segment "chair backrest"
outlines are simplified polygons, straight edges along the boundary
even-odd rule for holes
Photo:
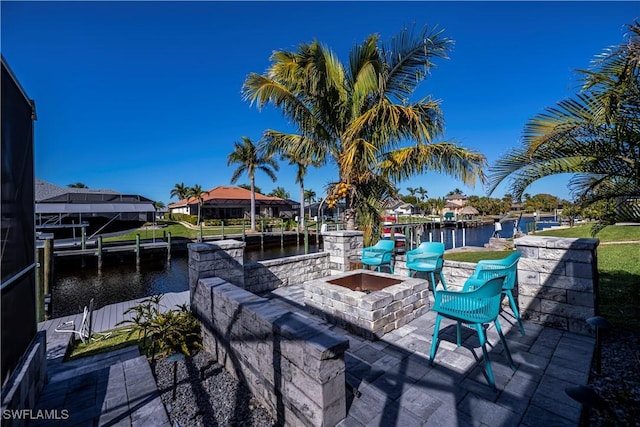
[[[503,277],[504,279],[503,290],[512,289],[515,285],[517,273],[517,264],[521,256],[520,252],[514,252],[503,259],[493,260],[483,260],[479,261],[472,277],[482,280],[486,280],[497,277]]]
[[[377,242],[373,247],[377,249],[380,249],[388,251],[393,251],[393,250],[395,246],[395,242],[392,240],[382,239]]]
[[[501,293],[503,282],[502,277],[497,277],[488,280],[483,284],[474,290],[467,292],[439,291],[436,295],[436,299],[433,310],[447,316],[464,322],[475,323],[487,323],[495,320],[499,314],[500,308]]]
[[[439,242],[422,242],[416,249],[424,252],[428,252],[444,254],[445,250],[445,246],[443,243]]]

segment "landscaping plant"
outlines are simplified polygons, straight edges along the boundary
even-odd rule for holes
[[[147,356],[155,357],[156,354],[166,355],[178,352],[190,356],[194,350],[202,348],[199,322],[186,305],[181,305],[176,309],[165,312],[160,312],[160,303],[164,295],[160,294],[145,299],[139,304],[126,310],[124,314],[135,313],[132,319],[119,322],[119,324],[125,324],[131,327],[129,334],[138,334],[141,338],[140,347]]]

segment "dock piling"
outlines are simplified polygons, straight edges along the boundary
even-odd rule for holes
[[[138,269],[140,266],[140,234],[136,234],[136,244],[135,248],[136,258],[136,268]]]
[[[103,240],[102,236],[98,236],[98,242],[97,240],[98,246],[97,252],[98,262],[98,271],[100,272],[102,268],[103,262]]]
[[[171,241],[172,235],[171,237],[171,232],[168,232],[167,235],[167,262],[170,263],[171,261],[171,247],[172,243]]]

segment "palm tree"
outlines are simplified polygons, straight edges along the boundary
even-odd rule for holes
[[[416,191],[420,196],[420,201],[423,202],[424,202],[428,193],[428,192],[426,189],[421,186],[419,186],[416,190]]]
[[[522,145],[499,159],[491,169],[489,192],[494,191],[499,184],[509,178],[512,195],[518,200],[529,185],[543,177],[563,173],[573,173],[569,186],[578,206],[584,208],[600,201],[631,200],[640,196],[640,68],[640,23],[629,25],[629,32],[624,42],[617,46],[610,47],[594,58],[589,70],[577,70],[583,77],[582,92],[546,110],[529,121],[523,131]],[[638,220],[640,216],[640,205],[631,203],[607,220]]]
[[[316,192],[312,189],[308,189],[304,190],[304,195],[303,200],[308,203],[311,204],[315,202],[316,196]],[[311,208],[309,205],[309,217],[311,217]]]
[[[251,201],[251,210],[250,214],[251,222],[251,230],[255,230],[255,172],[260,169],[275,182],[277,178],[274,171],[279,169],[278,165],[272,157],[261,152],[249,137],[243,136],[241,142],[235,142],[233,151],[228,156],[228,166],[235,164],[240,164],[231,177],[231,183],[235,183],[243,173],[247,173],[250,181]]]
[[[289,164],[297,166],[295,182],[300,185],[300,214],[298,224],[299,232],[304,231],[304,219],[305,197],[304,180],[309,166],[313,166],[317,167],[320,166],[320,162],[316,160],[311,156],[307,157],[308,152],[297,152],[293,149],[291,149],[282,154],[282,158],[289,161]],[[267,146],[267,150],[271,149]]]
[[[88,188],[85,184],[81,182],[76,182],[78,183],[68,184],[69,189],[70,188]]]
[[[277,197],[281,199],[289,199],[290,197],[290,193],[284,189],[285,188],[279,186],[279,187],[274,188],[268,195],[270,197]]]
[[[203,195],[205,193],[200,185],[197,184],[192,187],[187,187],[187,196],[190,200],[195,198],[198,204],[197,224],[201,226],[201,213],[204,200],[203,199]],[[202,234],[199,238],[202,239]]]
[[[418,84],[427,77],[433,58],[444,57],[452,42],[439,32],[426,29],[417,35],[405,28],[388,46],[379,44],[379,35],[371,35],[363,43],[352,48],[348,66],[343,65],[332,50],[316,41],[300,44],[296,51],[276,51],[271,58],[272,64],[264,75],[253,73],[248,76],[243,86],[243,97],[260,109],[269,103],[280,109],[288,120],[296,127],[297,133],[293,134],[270,130],[265,131],[263,138],[273,151],[297,153],[302,158],[312,158],[323,164],[330,160],[339,167],[339,181],[328,190],[336,197],[345,197],[347,206],[344,214],[348,229],[355,229],[356,212],[366,232],[379,222],[380,202],[392,193],[394,183],[427,171],[444,172],[472,186],[477,178],[483,179],[482,168],[485,164],[485,156],[468,151],[451,142],[432,142],[443,133],[443,121],[439,103],[427,97],[414,102],[409,101]]]
[[[184,200],[188,197],[189,189],[184,183],[176,183],[173,189],[171,190],[170,194],[170,198],[175,197],[176,197],[180,200]]]

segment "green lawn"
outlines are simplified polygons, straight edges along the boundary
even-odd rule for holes
[[[113,330],[95,334],[92,338],[96,339],[83,344],[79,340],[75,340],[70,349],[67,360],[72,360],[78,358],[90,356],[134,345],[139,345],[140,338],[137,332],[130,333],[131,328],[118,328]]]
[[[620,241],[640,241],[640,226],[607,226],[594,237],[599,239],[601,242]],[[535,235],[575,238],[592,238],[591,231],[592,227],[588,224],[580,224],[580,225],[569,228],[536,232]]]
[[[159,239],[163,239],[169,232],[173,238],[181,238],[195,240],[199,234],[199,230],[186,227],[178,222],[167,221],[157,223],[165,226],[159,229],[152,230],[144,227],[118,236],[109,237],[104,239],[105,242],[135,241],[137,233],[142,240]],[[223,226],[208,226],[203,228],[203,236],[222,236]],[[240,236],[243,232],[242,225],[224,225],[224,235],[236,234]],[[274,234],[281,232],[280,224],[275,224],[271,230]],[[315,231],[316,224],[308,221],[307,226],[310,231]],[[244,232],[250,234],[248,230],[249,226],[248,221]]]

